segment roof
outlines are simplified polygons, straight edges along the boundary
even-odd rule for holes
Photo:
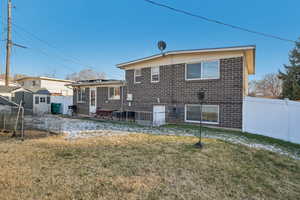
[[[51,95],[51,94],[48,89],[44,88],[30,88],[22,87],[24,88],[19,88],[21,89],[20,92],[27,92],[35,94],[50,95]]]
[[[39,80],[46,80],[53,81],[64,82],[71,83],[75,81],[69,80],[59,79],[55,78],[43,77],[37,77],[27,76],[25,77],[21,77],[23,78],[16,79],[16,81],[20,81],[28,79]]]
[[[177,56],[175,55],[191,54],[215,52],[224,52],[243,51],[252,51],[253,54],[251,64],[252,62],[253,68],[250,74],[255,73],[255,52],[256,46],[254,45],[247,45],[245,46],[233,46],[229,47],[211,48],[196,49],[184,50],[168,51],[161,54],[157,54],[147,57],[122,63],[115,65],[119,68],[124,69],[130,65],[131,65],[144,62],[153,60],[158,59],[163,57],[167,57],[172,55]]]
[[[13,102],[6,98],[0,95],[0,105],[16,106],[20,106],[14,102]]]
[[[25,88],[25,89],[30,91],[35,94],[37,94],[50,95],[51,94],[48,89],[44,88]]]
[[[76,87],[77,86],[95,86],[112,85],[124,85],[125,83],[126,82],[122,80],[106,79],[97,79],[95,80],[89,80],[79,81],[72,84],[67,84],[70,86]]]
[[[10,93],[15,90],[19,89],[21,87],[7,86],[9,87],[5,86],[0,86],[0,93]]]

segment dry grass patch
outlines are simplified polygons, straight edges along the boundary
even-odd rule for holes
[[[232,144],[212,139],[205,139],[205,148],[201,150],[195,149],[192,145],[197,142],[197,138],[189,137],[142,135],[135,135],[93,138],[69,141],[60,136],[27,140],[23,142],[11,139],[0,137],[0,194],[4,194],[1,199],[86,199],[217,199],[297,199],[300,195],[300,162],[271,152],[253,149],[244,146]]]

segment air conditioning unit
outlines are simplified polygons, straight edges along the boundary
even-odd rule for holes
[[[127,94],[127,101],[133,101],[133,95],[131,94]]]

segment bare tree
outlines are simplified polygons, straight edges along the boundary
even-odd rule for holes
[[[249,95],[252,96],[267,96],[278,97],[281,95],[282,89],[282,81],[278,78],[278,74],[272,73],[268,74],[267,74],[260,80],[254,80],[249,83]]]
[[[106,77],[105,73],[101,72],[97,72],[91,69],[84,69],[77,73],[75,72],[66,76],[66,79],[75,81],[84,80],[103,79],[107,78]]]
[[[51,78],[56,78],[57,76],[57,72],[58,71],[54,70],[48,73],[43,74],[43,76],[45,76]]]

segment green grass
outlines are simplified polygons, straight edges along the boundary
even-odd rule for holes
[[[75,199],[89,200],[94,199],[124,199],[128,200],[139,199],[193,199],[198,200],[249,199],[253,200],[266,199],[299,199],[300,193],[300,161],[296,160],[267,151],[250,148],[213,139],[204,139],[205,146],[202,150],[194,148],[193,144],[197,142],[197,137],[167,136],[158,136],[143,134],[123,136],[102,137],[69,141],[60,136],[55,136],[42,138],[34,137],[23,142],[0,135],[0,192],[2,200],[25,199],[62,200]]]

